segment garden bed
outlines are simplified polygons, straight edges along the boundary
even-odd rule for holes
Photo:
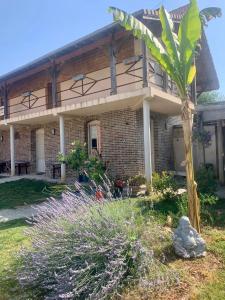
[[[208,252],[207,257],[196,260],[186,260],[178,259],[174,254],[172,250],[159,243],[155,245],[155,250],[160,256],[160,251],[166,253],[166,264],[170,270],[178,270],[180,274],[180,280],[179,284],[175,284],[170,288],[150,294],[146,297],[147,292],[134,286],[126,288],[122,291],[122,299],[168,299],[179,300],[184,298],[191,299],[225,299],[225,289],[224,285],[225,277],[225,273],[223,269],[225,262],[225,233],[224,224],[219,222],[222,219],[221,214],[225,215],[225,202],[221,200],[214,208],[217,227],[215,228],[207,226],[203,228],[203,237],[207,240]],[[28,225],[22,220],[0,224],[0,300],[18,299],[19,300],[32,299],[36,300],[35,295],[29,290],[26,291],[20,288],[16,278],[16,270],[18,266],[18,262],[15,255],[22,245],[29,245],[29,239],[23,235],[23,231]],[[141,211],[145,219],[143,224],[139,219],[140,230],[143,230],[143,237],[146,245],[151,244],[151,229],[148,220],[151,220],[152,214],[164,226],[168,210],[161,211],[161,205],[152,212],[144,206],[143,199],[133,199],[118,201],[116,205],[118,211],[122,211],[132,203],[134,211],[137,217]],[[166,233],[171,229],[163,227]],[[217,207],[219,212],[217,215]],[[172,208],[167,206],[168,209]]]

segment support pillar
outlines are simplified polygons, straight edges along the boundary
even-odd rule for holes
[[[10,149],[11,165],[11,176],[15,176],[15,134],[14,125],[10,125]]]
[[[222,126],[221,121],[218,121],[217,124],[217,132],[218,150],[218,166],[219,176],[219,180],[221,184],[224,184],[224,156],[223,143],[223,139]]]
[[[112,36],[112,41],[109,47],[109,52],[110,64],[110,68],[111,86],[111,95],[117,94],[117,85],[116,68],[116,48],[114,44],[114,36]]]
[[[65,138],[64,121],[64,116],[60,115],[59,118],[60,135],[60,152],[64,157],[65,153]],[[64,182],[66,178],[66,167],[65,163],[61,163],[61,181]]]
[[[143,102],[143,115],[144,135],[144,150],[145,170],[145,176],[148,183],[151,183],[152,181],[152,169],[151,150],[151,138],[150,119],[150,102],[146,99],[144,99]]]

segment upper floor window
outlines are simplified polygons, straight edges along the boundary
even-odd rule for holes
[[[101,139],[100,126],[100,122],[96,120],[88,123],[88,151],[89,155],[97,155],[101,154]]]

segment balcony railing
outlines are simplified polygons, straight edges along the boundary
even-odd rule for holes
[[[68,80],[62,81],[57,83],[57,106],[63,106],[96,99],[109,96],[112,94],[112,90],[111,71],[109,67],[86,74],[79,74]],[[43,111],[53,106],[49,105],[49,101],[52,102],[48,93],[48,87],[42,89],[26,92],[20,96],[8,99],[8,117],[10,118]],[[116,78],[117,94],[127,92],[131,92],[142,88],[144,84],[143,77],[143,56],[136,56],[131,58],[126,59],[122,62],[116,64]],[[173,95],[178,96],[178,92],[175,84],[166,74],[154,60],[148,58],[147,63],[147,81],[150,86],[154,86],[159,89]]]
[[[57,97],[59,105],[63,106],[77,103],[79,102],[93,100],[99,98],[106,97],[111,95],[111,83],[110,68],[100,69],[94,72],[86,74],[79,74],[68,80],[58,83]],[[10,118],[37,112],[43,111],[49,108],[48,103],[47,87],[39,90],[34,90],[31,92],[26,92],[19,96],[14,98],[10,98],[8,108]],[[141,56],[131,63],[124,61],[116,64],[116,71],[117,93],[130,92],[143,87],[142,60]]]

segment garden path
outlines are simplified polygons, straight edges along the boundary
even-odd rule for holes
[[[0,212],[0,223],[1,223],[17,219],[27,218],[31,217],[36,214],[37,210],[37,206],[40,207],[45,205],[47,201],[46,201],[42,203],[35,206],[36,205],[27,205],[19,207],[12,209],[1,209]]]

